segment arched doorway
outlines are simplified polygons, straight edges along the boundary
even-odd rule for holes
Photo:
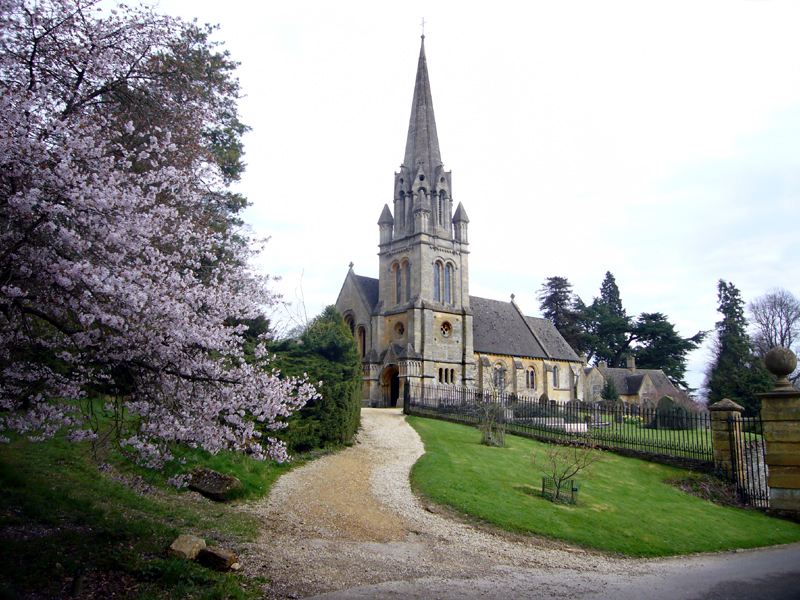
[[[395,407],[397,406],[400,394],[399,368],[395,365],[390,365],[385,368],[382,379],[382,386],[385,406]]]

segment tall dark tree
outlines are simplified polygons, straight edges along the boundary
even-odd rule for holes
[[[756,394],[771,389],[773,378],[766,370],[761,359],[756,355],[747,333],[747,322],[744,312],[744,303],[737,288],[731,283],[721,280],[718,284],[718,311],[723,317],[716,324],[715,354],[706,374],[705,386],[709,405],[727,398],[745,407],[745,415],[751,416],[759,412],[761,404]]]
[[[620,294],[615,278],[611,272],[607,272],[601,285],[600,292],[599,303],[607,308],[610,314],[622,318],[626,317],[626,312],[622,305]]]
[[[641,368],[662,369],[675,385],[688,388],[685,378],[688,353],[698,348],[706,336],[706,332],[699,332],[688,338],[680,336],[664,314],[658,312],[642,314],[635,318],[629,317],[622,304],[620,293],[613,274],[607,272],[600,290],[600,294],[590,306],[582,308],[580,321],[584,329],[584,338],[590,359],[605,361],[611,368],[621,368],[626,356],[634,356]]]
[[[701,331],[690,337],[684,338],[675,331],[674,325],[667,320],[667,316],[660,313],[644,313],[636,320],[631,336],[637,336],[638,345],[631,354],[635,357],[637,366],[644,369],[661,369],[676,386],[689,389],[689,385],[684,379],[687,366],[688,353],[698,349],[707,336],[707,332]]]
[[[546,279],[539,291],[538,298],[540,302],[540,309],[544,317],[551,321],[567,342],[578,354],[585,352],[586,344],[581,326],[582,318],[581,311],[584,305],[577,296],[573,293],[572,286],[566,277],[553,276]]]
[[[622,305],[620,293],[613,274],[607,271],[600,290],[600,296],[595,298],[590,306],[585,308],[583,314],[583,322],[585,329],[587,344],[589,350],[588,355],[590,359],[606,361],[610,367],[618,367],[622,359],[623,353],[629,346],[632,341],[626,341],[626,333],[630,330],[631,321]]]

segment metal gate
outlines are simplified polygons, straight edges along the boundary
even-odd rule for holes
[[[755,417],[729,418],[729,425],[732,471],[729,475],[731,479],[735,484],[738,496],[743,503],[758,508],[769,508],[769,489],[767,481],[767,466],[764,459],[765,455],[765,444],[763,436],[763,423],[760,415]]]

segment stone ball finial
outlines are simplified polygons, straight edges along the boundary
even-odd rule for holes
[[[787,348],[775,347],[770,350],[766,355],[764,361],[766,367],[768,371],[777,377],[776,388],[792,387],[791,382],[786,378],[797,368],[797,358],[793,351]]]

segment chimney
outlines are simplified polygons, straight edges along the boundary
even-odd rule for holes
[[[626,358],[627,368],[628,369],[632,372],[636,372],[635,357],[629,356]]]
[[[606,369],[607,367],[607,362],[605,361],[598,361],[597,366],[600,369]]]

